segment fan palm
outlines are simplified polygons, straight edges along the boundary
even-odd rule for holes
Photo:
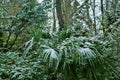
[[[71,37],[64,40],[61,42],[56,42],[56,40],[52,39],[54,40],[49,41],[50,45],[47,42],[47,44],[43,46],[44,45],[40,46],[43,47],[44,58],[47,62],[48,60],[49,65],[53,70],[54,68],[53,72],[58,80],[91,80],[107,80],[112,78],[112,74],[115,74],[112,71],[113,68],[112,67],[108,62],[103,59],[105,59],[104,55],[103,55],[95,48],[95,44],[94,44],[90,42],[91,38],[81,37],[75,38],[77,37]],[[56,44],[57,43],[59,44]]]

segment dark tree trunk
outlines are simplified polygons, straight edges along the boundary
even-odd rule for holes
[[[56,0],[56,10],[59,23],[60,29],[61,31],[64,27],[64,22],[62,14],[61,3],[62,0]]]
[[[56,15],[55,8],[55,0],[53,0],[52,10],[53,12],[53,31],[57,30],[56,29],[56,18],[55,13]]]
[[[103,23],[103,22],[104,16],[103,18],[104,14],[104,5],[103,7],[104,3],[103,5],[103,0],[101,0],[101,9],[102,19],[102,23],[104,36],[105,38],[105,27]],[[108,5],[106,5],[106,10],[108,7]],[[108,3],[107,2],[107,4],[108,4]]]
[[[96,22],[96,18],[95,15],[96,17],[95,10],[95,6],[96,8],[95,3],[96,0],[93,0],[93,13],[94,21],[94,25],[93,23],[94,27],[95,35],[97,35]]]

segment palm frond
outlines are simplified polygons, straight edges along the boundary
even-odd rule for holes
[[[49,62],[49,66],[54,66],[55,67],[57,63],[59,56],[57,52],[58,51],[56,51],[52,48],[48,46],[44,45],[41,45],[42,48],[44,48],[43,51],[43,58],[44,60]]]

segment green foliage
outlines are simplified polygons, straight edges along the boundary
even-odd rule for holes
[[[39,80],[52,80],[56,79],[63,80],[75,80],[75,79],[79,80],[83,79],[81,80],[102,80],[106,79],[110,80],[119,79],[118,70],[119,72],[119,67],[118,63],[114,63],[114,59],[118,59],[117,58],[113,58],[115,57],[115,53],[113,57],[113,54],[112,50],[110,47],[106,47],[110,45],[109,42],[102,42],[99,40],[99,36],[98,38],[92,37],[86,38],[88,37],[75,37],[73,36],[65,38],[66,37],[62,38],[60,37],[66,34],[61,34],[61,36],[58,36],[60,34],[59,33],[55,35],[51,36],[51,38],[47,38],[41,37],[38,36],[39,30],[37,34],[33,31],[34,32],[30,34],[34,37],[32,39],[27,42],[26,41],[26,46],[24,50],[24,53],[18,52],[14,52],[0,53],[0,77],[2,80],[6,79],[15,80],[34,80],[32,79]],[[66,31],[66,30],[62,32],[68,33]],[[60,40],[59,40],[60,38],[62,39]],[[34,29],[37,30],[39,29]]]
[[[119,19],[109,25],[108,25],[107,21],[108,17],[107,15],[103,16],[105,19],[104,23],[105,27],[106,35],[103,33],[96,35],[92,35],[93,30],[89,30],[88,25],[86,28],[81,21],[78,25],[70,27],[66,26],[65,27],[64,29],[55,33],[50,33],[47,31],[45,29],[47,17],[46,12],[43,10],[49,11],[51,4],[45,5],[51,0],[43,0],[44,4],[38,4],[35,0],[31,0],[27,2],[27,0],[25,0],[23,5],[22,3],[21,8],[21,10],[14,16],[10,17],[12,22],[8,28],[7,26],[8,33],[4,34],[0,33],[0,51],[1,49],[0,55],[0,80],[119,80],[120,78],[120,62],[119,64],[120,58],[120,48],[119,50],[120,45],[119,43],[120,29],[119,24],[120,26],[120,21]],[[5,48],[9,48],[7,52],[1,48],[1,42],[3,42],[8,45],[3,47]],[[12,44],[12,48],[10,50],[9,46],[10,48]],[[17,37],[17,40],[14,38]],[[110,12],[110,16],[112,15]],[[18,43],[20,44],[18,47]],[[44,14],[46,15],[41,15]]]
[[[5,21],[9,23],[5,24],[4,24],[1,22],[3,30],[7,31],[8,33],[6,37],[7,38],[2,41],[5,41],[0,43],[1,45],[5,45],[3,47],[8,49],[15,48],[13,49],[17,48],[13,46],[16,45],[18,45],[18,42],[23,42],[20,40],[24,40],[21,37],[21,36],[25,31],[25,34],[30,27],[31,29],[31,26],[38,25],[43,23],[46,22],[47,18],[47,14],[46,16],[47,13],[44,11],[43,6],[42,4],[37,4],[36,0],[33,0],[29,1],[24,1],[18,2],[17,0],[17,2],[22,4],[19,6],[20,10],[19,10],[13,15],[5,16],[1,17],[4,19],[5,17]],[[3,38],[4,38],[4,36],[0,36]],[[6,19],[7,16],[7,21]],[[20,44],[19,46],[21,46]],[[12,6],[12,3],[11,4]]]
[[[26,55],[21,53],[9,52],[7,53],[0,53],[0,64],[1,62],[0,69],[0,78],[2,78],[2,80],[6,79],[11,80],[29,80],[27,79],[31,80],[35,79],[36,80],[46,80],[44,79],[48,77],[48,76],[44,74],[47,74],[47,69],[46,67],[47,63],[45,62],[43,62],[42,57],[41,59],[40,53],[31,53]]]
[[[101,53],[103,52],[98,52],[97,47],[96,49],[97,44],[92,44],[92,38],[81,37],[75,38],[77,37],[72,37],[64,40],[55,46],[55,43],[53,47],[52,45],[47,46],[45,45],[41,47],[45,47],[44,48],[43,52],[46,54],[44,56],[45,60],[48,59],[50,64],[49,64],[53,70],[54,68],[54,74],[57,74],[56,77],[58,76],[64,80],[71,80],[75,79],[80,80],[78,79],[92,80],[96,79],[99,80],[103,79],[102,80],[106,79],[106,75],[108,80],[112,79],[112,75],[114,75],[114,74],[118,76],[117,74],[113,72],[114,69],[115,68],[110,65],[114,65],[109,62],[104,60],[107,58],[106,56]],[[101,47],[100,51],[102,49]],[[56,43],[58,43],[57,41]],[[50,44],[50,41],[49,42]],[[103,47],[103,44],[102,45]]]

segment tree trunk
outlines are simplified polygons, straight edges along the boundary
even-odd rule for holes
[[[63,0],[62,8],[64,17],[63,20],[64,18],[64,24],[68,26],[69,25],[71,24],[71,1],[69,0]]]
[[[106,9],[107,11],[109,7],[109,3],[108,5],[109,1],[110,0],[106,0]]]
[[[105,36],[105,27],[103,23],[104,13],[103,0],[101,0],[101,12],[102,18],[101,22],[102,20],[101,26],[102,24],[104,36]],[[108,9],[108,5],[106,5],[106,9]],[[107,2],[109,1],[105,1]],[[105,3],[107,4],[109,3]]]
[[[57,30],[56,29],[56,22],[55,9],[55,0],[52,0],[52,6],[53,18],[53,31]]]
[[[88,18],[86,22],[90,29],[93,30],[93,28],[91,27],[93,24],[93,22],[90,16],[90,11],[89,13],[90,6],[88,5],[86,5],[86,14],[87,18]],[[89,1],[86,1],[87,4],[89,4]]]
[[[93,26],[94,26],[95,35],[97,35],[96,23],[96,19],[95,10],[95,0],[93,0],[93,12],[94,22]]]
[[[64,27],[64,22],[62,14],[61,1],[63,0],[56,0],[56,10],[59,23],[60,30],[62,30]]]

